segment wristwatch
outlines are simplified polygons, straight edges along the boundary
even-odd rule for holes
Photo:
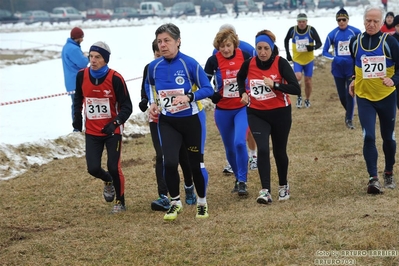
[[[280,85],[280,83],[274,82],[274,86],[273,86],[277,91],[279,89]]]
[[[118,119],[116,119],[115,122],[117,125],[121,125],[121,121]]]
[[[194,97],[193,93],[189,93],[185,95],[189,98],[189,102],[192,102]]]

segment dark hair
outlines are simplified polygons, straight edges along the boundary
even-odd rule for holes
[[[167,23],[162,25],[155,31],[156,39],[158,35],[165,32],[169,34],[173,39],[177,41],[180,37],[180,31],[178,27],[172,23]]]
[[[152,42],[152,47],[153,53],[158,52],[159,52],[159,47],[158,46],[157,39],[153,39],[155,40]]]

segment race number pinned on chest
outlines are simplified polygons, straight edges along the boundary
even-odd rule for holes
[[[237,82],[236,78],[228,78],[223,80],[223,85],[224,83],[223,90],[223,97],[230,98],[234,98],[239,97],[238,85]]]
[[[271,88],[265,85],[264,80],[258,79],[251,79],[250,81],[250,85],[251,95],[252,97],[259,101],[267,100],[276,97],[276,95]]]
[[[94,120],[103,119],[107,119],[111,118],[111,112],[110,107],[109,98],[85,98],[86,114],[87,119]]]
[[[184,95],[184,89],[172,89],[168,90],[161,90],[158,92],[160,101],[161,107],[167,111],[173,114],[190,108],[190,104],[188,102],[184,103],[180,103],[177,105],[172,105],[173,100],[178,96]]]
[[[338,45],[337,50],[338,56],[346,56],[350,55],[349,45],[350,41],[348,40],[346,41],[338,41]]]
[[[385,56],[364,56],[361,58],[362,70],[363,78],[365,79],[376,78],[385,77],[386,75],[386,61]]]
[[[309,45],[309,40],[307,39],[297,39],[296,42],[296,48],[298,52],[308,52],[307,47],[306,49],[306,45]]]

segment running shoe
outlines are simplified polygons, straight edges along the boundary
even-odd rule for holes
[[[232,193],[237,193],[238,191],[238,182],[236,179],[234,182],[234,186],[231,192]]]
[[[177,218],[177,214],[181,212],[183,210],[183,206],[176,201],[172,201],[171,204],[171,206],[167,212],[164,216],[164,220],[171,221],[175,220]]]
[[[209,216],[208,210],[208,206],[207,203],[204,205],[197,204],[197,211],[196,218],[208,218]]]
[[[300,96],[299,95],[297,99],[296,106],[298,108],[302,108],[302,97]]]
[[[272,199],[270,194],[268,190],[269,189],[262,189],[261,191],[260,189],[259,195],[257,199],[257,203],[262,204],[268,204],[272,202]]]
[[[354,128],[352,120],[347,119],[345,122],[347,128],[350,129],[354,129],[355,127]]]
[[[381,185],[377,177],[370,177],[368,185],[367,193],[370,194],[382,194],[383,192]]]
[[[256,155],[252,156],[251,156],[249,160],[249,166],[250,170],[256,170],[258,168],[257,165],[257,159]]]
[[[397,186],[396,185],[392,171],[391,173],[386,173],[385,171],[384,176],[384,187],[386,188],[393,189]]]
[[[126,207],[124,204],[123,206],[120,200],[116,200],[115,205],[114,204],[112,211],[111,209],[111,214],[113,214],[122,212],[126,211]]]
[[[233,171],[230,164],[227,164],[223,170],[223,173],[228,174],[232,174],[233,172]]]
[[[115,189],[112,181],[110,182],[104,182],[104,186],[103,195],[106,202],[113,202],[113,201],[115,197]]]
[[[246,196],[248,195],[247,186],[245,182],[238,182],[238,195],[241,196]]]
[[[155,211],[168,211],[170,207],[170,202],[167,196],[161,194],[159,198],[151,203],[151,209]]]
[[[185,187],[185,191],[186,195],[185,201],[188,205],[192,205],[196,204],[197,200],[196,194],[195,194],[194,190],[194,186],[193,184],[190,188]]]
[[[309,99],[305,99],[304,104],[306,108],[309,108],[311,106],[310,101]]]
[[[279,186],[279,201],[286,200],[288,200],[290,197],[290,190],[288,182],[287,185]]]

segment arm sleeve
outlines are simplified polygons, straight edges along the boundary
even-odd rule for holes
[[[391,78],[396,86],[397,85],[399,84],[399,43],[394,37],[390,36],[388,36],[386,40],[386,41],[390,48],[391,52],[392,59],[395,63],[395,72],[393,76]]]
[[[195,73],[194,77],[196,77],[196,81],[195,83],[199,88],[200,89],[194,92],[193,91],[194,97],[193,101],[196,101],[204,99],[213,95],[214,91],[211,85],[208,77],[204,70],[200,65],[201,64],[195,63],[197,64],[195,68]]]
[[[322,45],[321,39],[320,38],[315,28],[313,27],[311,27],[311,31],[312,37],[313,38],[315,42],[315,46],[314,48],[315,50],[321,47]]]
[[[288,31],[286,36],[284,40],[284,45],[287,55],[290,54],[289,42],[292,36],[292,33],[294,29],[294,27],[291,27]]]
[[[125,123],[129,118],[133,110],[131,99],[125,82],[121,75],[118,73],[116,71],[113,77],[112,82],[116,97],[116,99],[120,106],[120,110],[117,116],[117,118],[122,122],[120,123]]]
[[[83,77],[84,70],[82,70],[77,73],[76,82],[76,87],[75,91],[73,104],[74,108],[74,114],[80,113],[81,115],[83,107],[83,93],[82,89]]]
[[[245,81],[247,77],[248,74],[249,64],[251,60],[252,59],[247,59],[249,60],[244,61],[244,63],[242,64],[240,69],[238,73],[237,74],[237,81],[239,92],[240,98],[245,91],[246,93]]]
[[[146,85],[145,87],[147,73],[148,71],[148,65],[150,64],[147,64],[144,69],[143,71],[143,75],[141,89],[141,96],[142,100],[143,98],[148,100],[148,93],[146,91]]]
[[[209,80],[210,82],[211,80],[214,75],[215,70],[216,72],[217,66],[217,60],[215,55],[211,55],[213,56],[209,57],[205,65],[204,70]]]
[[[87,58],[80,49],[79,47],[76,47],[76,49],[71,50],[70,59],[77,67],[82,69],[83,68],[87,67],[87,66],[89,62],[88,56]]]
[[[301,89],[294,72],[292,68],[287,60],[281,57],[280,56],[278,64],[279,68],[279,71],[281,75],[286,82],[286,84],[280,84],[280,86],[278,90],[283,92],[286,93],[294,95],[300,95],[301,93]]]
[[[329,51],[329,50],[331,46],[330,33],[327,37],[323,47],[322,56],[328,59],[333,60],[334,58],[334,57]]]

